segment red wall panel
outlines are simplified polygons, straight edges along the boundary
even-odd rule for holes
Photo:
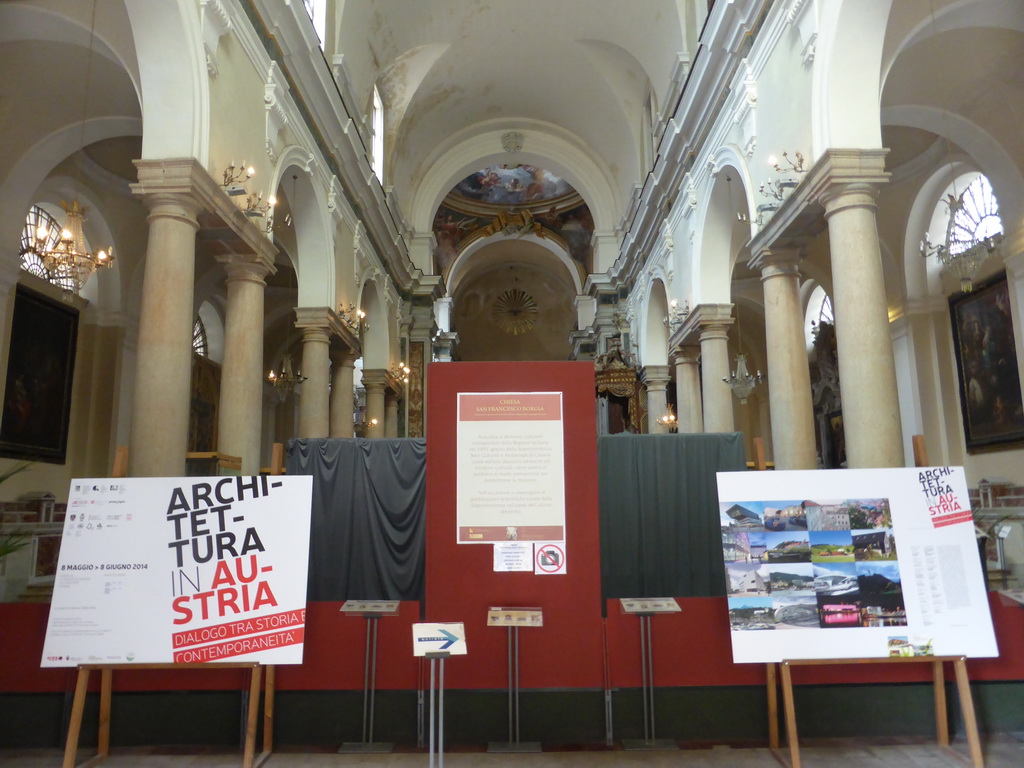
[[[454,657],[446,664],[446,685],[453,688],[501,688],[507,686],[507,629],[485,626],[489,606],[541,606],[544,611],[544,627],[520,629],[520,683],[523,688],[600,687],[602,683],[602,641],[593,364],[561,362],[557,363],[438,363],[428,367],[426,617],[428,621],[461,621],[465,625],[469,654],[465,657]],[[461,392],[549,392],[563,392],[566,517],[566,575],[538,576],[528,572],[495,573],[491,544],[456,544],[456,434],[457,394]]]

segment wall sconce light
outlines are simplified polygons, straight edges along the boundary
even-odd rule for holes
[[[361,309],[356,307],[350,303],[347,308],[342,308],[339,304],[339,314],[343,323],[353,334],[359,334],[364,328],[364,321],[367,314]]]
[[[784,176],[777,179],[770,179],[759,185],[759,192],[766,197],[771,198],[781,203],[798,185],[798,179]],[[804,166],[804,157],[799,151],[794,153],[795,159],[790,158],[787,152],[783,150],[782,155],[788,167],[782,167],[779,160],[773,155],[768,158],[768,162],[779,175],[794,173],[799,174],[806,173]],[[764,208],[758,205],[759,223],[763,213],[774,209]]]
[[[691,311],[688,302],[680,309],[677,299],[673,299],[669,304],[668,315],[665,319],[666,326],[670,329],[670,333],[674,333],[685,321]]]
[[[409,375],[411,374],[411,370],[404,362],[400,362],[397,366],[392,366],[391,371],[393,375],[407,385],[409,381]]]
[[[804,164],[804,158],[801,152],[798,151],[794,153],[796,160],[789,158],[787,151],[783,151],[782,156],[790,168],[782,169],[778,160],[775,156],[769,156],[768,161],[770,165],[774,168],[777,173],[786,173],[790,172],[801,173],[805,173]]]
[[[257,195],[251,194],[247,195],[245,208],[243,212],[250,218],[268,218],[276,202],[276,198],[272,195],[263,203],[262,191]]]
[[[255,174],[254,166],[245,166],[244,160],[241,166],[235,166],[233,162],[223,171],[223,180],[221,185],[229,196],[238,196],[248,194],[243,184]]]
[[[676,433],[678,429],[678,422],[671,403],[666,404],[666,413],[658,421],[667,428],[670,433]]]

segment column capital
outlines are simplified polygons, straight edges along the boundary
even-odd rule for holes
[[[643,368],[642,373],[642,380],[649,389],[663,389],[671,379],[670,368],[668,365],[648,365]]]
[[[245,255],[228,254],[215,256],[216,260],[222,264],[227,274],[227,281],[241,281],[255,283],[262,287],[266,287],[265,278],[270,274],[276,274],[276,269],[269,258],[261,254]]]
[[[330,338],[327,329],[310,325],[309,327],[302,327],[302,339],[303,343],[321,343],[329,346]]]
[[[761,250],[748,261],[748,267],[752,270],[760,271],[762,280],[780,276],[790,276],[799,277],[799,263],[801,259],[801,252],[799,248],[769,247]]]
[[[682,364],[695,364],[699,363],[700,355],[701,351],[699,345],[680,344],[675,347],[673,351],[674,360],[677,365]]]
[[[132,193],[142,198],[152,215],[173,215],[168,206],[181,206],[185,220],[202,218],[202,221],[190,222],[199,229],[205,230],[227,250],[234,253],[251,253],[265,256],[272,263],[277,250],[265,231],[246,215],[203,166],[193,158],[170,158],[157,160],[135,160],[139,181],[129,185]],[[199,211],[207,211],[208,216],[198,217]]]
[[[362,375],[362,381],[365,388],[369,391],[381,391],[393,393],[397,396],[402,394],[402,383],[396,378],[392,372],[386,369],[364,369]]]

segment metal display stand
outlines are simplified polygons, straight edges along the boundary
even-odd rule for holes
[[[678,612],[680,608],[673,598],[650,598],[648,599],[622,599],[622,607],[624,612],[637,615],[639,619],[644,733],[644,739],[623,739],[623,745],[626,750],[676,750],[680,747],[674,739],[657,739],[655,729],[653,662],[651,617],[658,613]]]
[[[367,601],[346,601],[341,608],[343,612],[357,614],[366,619],[366,639],[364,669],[363,710],[362,742],[345,742],[337,751],[341,754],[375,754],[392,752],[395,745],[391,742],[374,742],[375,684],[376,677],[378,624],[381,616],[397,616],[399,605],[398,601],[375,602]]]
[[[444,718],[444,662],[451,654],[446,651],[433,651],[425,654],[430,664],[429,709],[429,768],[434,768],[436,759],[437,768],[443,768]],[[435,677],[439,661],[439,678]],[[435,720],[435,689],[437,706]]]
[[[527,742],[520,741],[519,672],[519,630],[521,626],[532,627],[542,626],[542,613],[540,608],[499,608],[490,610],[488,617],[488,626],[506,626],[508,634],[508,742],[490,742],[487,751],[491,753],[537,753],[542,751],[540,742],[533,741]]]

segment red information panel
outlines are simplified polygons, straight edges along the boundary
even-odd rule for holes
[[[456,659],[451,665],[447,684],[457,688],[503,688],[507,683],[507,633],[486,624],[489,607],[497,605],[536,605],[544,611],[544,624],[520,633],[520,683],[524,688],[599,687],[602,683],[600,562],[593,365],[589,363],[554,363],[434,363],[428,368],[426,621],[464,623],[470,664]],[[553,523],[547,518],[522,524],[511,513],[485,525],[459,524],[460,470],[474,471],[488,475],[483,484],[493,490],[497,481],[504,486],[498,503],[515,502],[511,510],[542,507],[550,514],[554,497],[562,519]],[[495,570],[493,543],[517,540],[548,542],[565,549],[561,556],[543,560],[549,569],[556,558],[563,565],[571,555],[572,566],[551,579],[548,572]],[[467,449],[478,453],[465,463]]]

